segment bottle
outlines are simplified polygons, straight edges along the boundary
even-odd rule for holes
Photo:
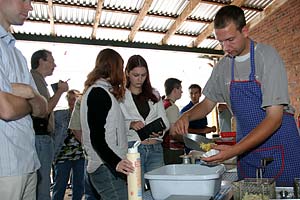
[[[140,145],[140,141],[137,141],[133,146],[133,147],[128,149],[127,158],[127,159],[133,163],[134,168],[135,168],[133,173],[131,173],[127,176],[128,186],[128,200],[142,200],[142,196],[141,179],[141,167],[140,154],[138,151],[138,146]]]

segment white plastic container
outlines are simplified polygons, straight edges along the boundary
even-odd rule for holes
[[[164,166],[146,173],[145,178],[149,180],[152,195],[155,200],[162,200],[167,198],[172,195],[182,195],[205,196],[210,196],[212,197],[218,193],[221,187],[221,183],[222,175],[225,171],[225,165],[219,165],[212,167],[205,166],[197,164],[184,165],[178,164],[172,165],[166,165]]]
[[[133,146],[133,147],[128,149],[127,158],[127,159],[133,163],[134,167],[135,168],[133,173],[131,173],[127,176],[128,184],[128,200],[142,200],[141,178],[141,167],[140,154],[138,151],[138,147],[140,144],[140,142],[138,140]]]

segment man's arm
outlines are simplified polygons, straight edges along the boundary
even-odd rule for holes
[[[184,134],[188,133],[189,121],[192,121],[203,118],[204,117],[209,113],[211,112],[214,107],[215,107],[216,104],[217,103],[212,101],[207,98],[206,98],[201,102],[199,103],[194,106],[189,110],[182,115],[181,116],[176,122],[174,126],[175,132],[175,133],[180,134]]]
[[[54,109],[58,102],[60,98],[63,93],[68,91],[69,87],[67,82],[60,81],[58,84],[58,89],[53,96],[49,99],[48,104],[48,113],[51,113]]]
[[[28,101],[32,108],[32,116],[36,117],[40,117],[43,118],[47,116],[48,112],[48,105],[47,101],[42,95],[35,93],[35,94],[34,98],[29,99]]]
[[[26,99],[31,107],[31,114],[36,117],[45,117],[47,114],[48,105],[46,99],[36,91],[29,85],[20,83],[13,83],[11,84],[12,88],[12,93],[17,96],[22,98]]]
[[[171,123],[170,126],[169,133],[172,139],[177,140],[175,141],[183,142],[183,136],[178,134],[175,132],[174,123]]]
[[[0,91],[0,118],[3,120],[7,121],[20,119],[28,114],[32,111],[32,109],[28,101],[24,98],[16,96],[12,94]]]
[[[266,116],[259,125],[255,128],[245,137],[237,144],[236,145],[236,149],[237,149],[239,153],[243,153],[250,149],[251,149],[257,146],[262,143],[274,133],[280,126],[282,121],[283,113],[283,106],[281,105],[277,105],[275,106],[271,106],[267,108],[266,109]]]
[[[45,116],[47,112],[47,103],[45,99],[40,95],[36,92],[35,92],[31,86],[25,84],[19,83],[13,83],[11,84],[12,88],[12,94],[0,91],[0,118],[4,120],[16,120],[21,118],[25,116],[30,113],[31,113],[35,116]]]
[[[262,143],[274,133],[280,126],[282,121],[283,113],[283,106],[281,105],[277,105],[275,106],[271,106],[266,108],[266,116],[257,127],[250,131],[248,135],[243,138],[240,142],[232,146],[220,145],[219,145],[215,147],[214,148],[221,151],[220,153],[214,156],[208,158],[202,159],[209,162],[221,162],[225,160],[229,159],[237,155],[240,155],[256,147]]]

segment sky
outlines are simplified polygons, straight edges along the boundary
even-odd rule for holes
[[[103,48],[111,48],[117,51],[123,58],[125,67],[129,57],[137,54],[143,56],[147,62],[149,69],[151,85],[158,90],[162,96],[165,94],[164,89],[164,81],[168,78],[176,78],[182,81],[182,89],[183,91],[182,98],[176,102],[176,103],[180,109],[191,101],[190,100],[188,90],[189,85],[193,83],[197,83],[203,88],[211,74],[212,68],[209,64],[214,64],[209,59],[199,58],[200,54],[194,53],[176,52],[170,51],[141,49],[118,47],[84,45],[57,43],[39,42],[21,41],[17,41],[16,45],[22,52],[26,58],[28,63],[28,67],[30,68],[30,59],[32,54],[39,49],[46,49],[51,51],[55,60],[57,66],[54,71],[53,75],[46,78],[48,85],[62,80],[64,81],[68,79],[69,87],[71,89],[83,90],[84,82],[88,73],[94,68],[97,55]],[[63,109],[67,107],[67,102],[63,95],[55,109]],[[51,86],[49,87],[50,94],[52,92]]]

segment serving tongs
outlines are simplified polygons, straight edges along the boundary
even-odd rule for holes
[[[256,178],[258,179],[262,179],[263,177],[263,175],[267,166],[268,165],[274,161],[275,160],[271,157],[268,157],[261,159],[260,165],[256,170]]]

